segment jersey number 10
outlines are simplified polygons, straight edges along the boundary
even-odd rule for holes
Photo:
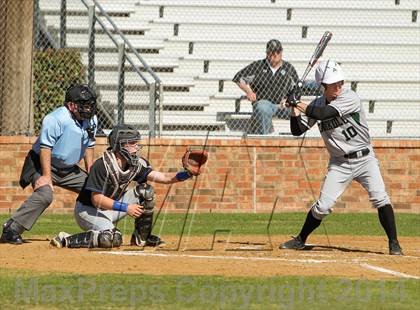
[[[352,140],[350,139],[354,137],[358,134],[357,133],[353,126],[351,126],[342,131],[343,135],[345,136],[346,140],[347,141]]]

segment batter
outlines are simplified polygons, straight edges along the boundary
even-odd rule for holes
[[[379,164],[372,147],[364,110],[359,97],[354,91],[343,88],[344,82],[344,75],[340,66],[332,59],[319,64],[315,73],[315,81],[323,86],[324,92],[323,96],[316,98],[309,105],[300,101],[299,89],[295,89],[288,95],[286,106],[292,107],[292,112],[290,122],[291,133],[295,136],[300,136],[317,123],[320,132],[330,156],[328,171],[321,189],[320,197],[312,206],[300,233],[289,241],[280,245],[280,249],[304,249],[306,240],[310,233],[320,225],[323,218],[332,212],[332,208],[337,200],[353,180],[359,182],[368,193],[373,207],[377,209],[380,222],[384,229],[389,240],[389,255],[403,255],[401,248],[398,241],[394,214],[390,199],[385,189],[385,185],[380,171]]]

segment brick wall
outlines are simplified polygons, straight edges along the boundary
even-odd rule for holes
[[[167,195],[165,207],[172,212],[184,212],[191,201],[190,208],[199,212],[271,212],[276,196],[278,199],[276,211],[305,211],[317,197],[326,171],[328,156],[322,140],[306,138],[299,153],[300,139],[226,139],[222,140],[209,138],[205,149],[209,151],[209,161],[198,181],[192,180],[170,186],[156,184],[157,206],[161,206],[163,199]],[[375,151],[381,163],[381,169],[387,189],[395,208],[403,212],[420,212],[420,140],[374,140]],[[36,138],[19,136],[7,137],[3,135],[0,139],[0,213],[14,212],[31,192],[31,187],[23,190],[17,185],[25,155]],[[166,172],[176,171],[181,167],[180,160],[187,145],[203,149],[205,139],[154,139],[143,142],[147,145],[142,150],[143,157],[148,157],[155,170]],[[372,212],[367,194],[358,183],[353,182],[338,201],[335,208],[335,212]],[[60,188],[56,187],[54,201],[48,212],[65,213],[72,212],[76,195]],[[95,154],[97,158],[106,149],[106,140],[99,137]]]

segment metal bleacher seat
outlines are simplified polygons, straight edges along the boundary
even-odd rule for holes
[[[232,127],[223,116],[230,112],[233,119],[246,121],[252,111],[250,102],[240,99],[243,93],[231,80],[237,71],[251,62],[265,57],[265,45],[268,39],[277,38],[281,40],[284,48],[283,56],[293,64],[301,75],[322,33],[326,30],[333,31],[333,38],[323,56],[340,61],[347,76],[346,86],[355,88],[364,103],[372,136],[411,136],[415,134],[420,101],[420,26],[416,15],[420,7],[418,0],[389,1],[375,0],[338,1],[331,5],[331,0],[246,0],[236,1],[213,0],[97,0],[138,51],[150,51],[142,55],[150,67],[154,69],[163,82],[164,94],[162,106],[165,133],[184,135],[204,134],[211,129],[228,136],[241,134],[240,128]],[[117,102],[118,61],[114,43],[100,31],[96,35],[95,46],[101,49],[95,54],[96,80],[103,101],[115,115]],[[148,98],[148,91],[140,86],[138,75],[126,64],[125,82],[127,87],[125,97],[127,119],[138,120],[145,129],[148,121],[147,100],[138,101],[139,97]],[[67,46],[85,51],[88,42],[86,9],[79,0],[67,0]],[[52,0],[41,0],[41,6],[47,25],[58,30],[60,1]],[[288,121],[274,118],[274,126],[277,134],[289,134]],[[312,130],[307,136],[319,136],[318,130]],[[87,56],[82,52],[82,62],[87,65]],[[410,132],[403,130],[405,120]],[[133,57],[137,66],[143,66]],[[405,106],[405,112],[400,110],[399,106]],[[313,79],[313,71],[308,78]]]
[[[153,20],[153,27],[160,28],[167,36],[175,35],[179,38],[185,39],[191,41],[198,39],[210,39],[245,40],[252,38],[258,38],[266,41],[274,37],[284,40],[296,40],[304,38],[311,40],[318,40],[327,29],[331,30],[334,34],[334,38],[338,42],[373,43],[387,43],[402,44],[408,42],[419,42],[419,36],[420,32],[418,24],[414,23],[406,25],[370,25],[366,22],[353,25],[338,25],[333,22],[305,22],[269,23],[264,20],[248,21],[240,19],[240,22],[236,21],[222,21],[215,23],[207,20],[193,21],[184,21],[181,19],[158,18]],[[200,28],[200,32],[196,31]]]
[[[340,59],[335,59],[340,62],[343,69],[346,73],[346,79],[351,80],[362,80],[371,79],[379,81],[420,81],[420,71],[413,70],[413,68],[420,68],[420,65],[414,62],[401,63],[369,62],[341,62]],[[195,63],[196,67],[190,68],[191,72],[202,72],[201,76],[211,76],[208,78],[218,78],[222,80],[227,80],[232,79],[236,72],[250,63],[251,61],[247,62],[231,61],[233,62],[223,61],[209,61],[206,70],[207,72],[203,72],[203,65],[203,61]],[[309,60],[300,60],[290,61],[286,59],[294,65],[298,73],[304,71]],[[185,60],[180,60],[181,67],[184,61]]]
[[[100,4],[110,16],[128,16],[134,12],[134,6],[137,1],[133,0],[119,0],[116,6],[115,0],[100,0]],[[46,15],[60,15],[61,1],[53,0],[40,0],[39,4],[41,11]],[[76,1],[72,0],[67,0],[66,3],[67,13],[70,15],[87,15],[86,6],[79,0]],[[93,2],[87,1],[90,5]]]
[[[240,2],[231,2],[224,0],[138,0],[140,5],[161,6],[175,5],[182,6],[207,6],[230,7],[261,7],[261,6],[274,8],[277,7],[304,8],[314,8],[314,7],[326,9],[331,8],[331,0],[318,0],[315,2],[312,0],[298,0],[300,1],[292,0],[240,0]],[[372,9],[392,9],[396,8],[405,9],[411,9],[417,5],[419,7],[418,0],[403,0],[397,4],[393,1],[375,0],[366,1],[364,0],[353,0],[348,2],[340,2],[335,4],[335,7],[339,7],[343,9],[349,8]]]
[[[126,36],[134,48],[138,50],[156,49],[157,50],[163,48],[163,42],[160,40],[146,40],[142,38],[137,35],[128,35]],[[86,48],[88,43],[88,33],[68,33],[66,37],[67,42],[67,46],[71,48]],[[95,46],[103,50],[115,50],[116,46],[114,42],[105,34],[96,34],[95,39]]]
[[[141,34],[150,29],[149,23],[145,21],[140,21],[124,16],[113,16],[112,20],[123,33],[126,32]],[[67,31],[72,32],[77,31],[86,30],[86,25],[88,25],[88,15],[70,15],[66,17],[66,25]],[[60,24],[60,15],[45,15],[45,19],[48,25],[58,27]],[[106,25],[107,29],[112,31],[113,27],[108,20],[104,19],[103,18],[102,22]],[[95,27],[96,31],[101,31],[102,27],[96,22]]]
[[[232,19],[232,16],[237,16],[244,20],[263,20],[266,22],[276,24],[283,15],[284,19],[302,22],[315,22],[319,20],[328,20],[333,23],[337,24],[354,25],[362,24],[367,20],[373,20],[372,24],[381,25],[389,25],[389,20],[393,20],[395,25],[410,25],[412,17],[412,9],[403,7],[395,7],[386,6],[382,7],[380,2],[373,2],[378,5],[364,5],[359,1],[353,5],[345,4],[342,7],[338,2],[333,5],[327,1],[312,3],[299,1],[284,3],[281,0],[276,3],[238,3],[214,1],[141,1],[139,6],[153,8],[159,12],[159,16],[172,19],[177,18],[180,22],[185,21],[198,21],[203,20],[216,23]],[[382,11],[380,15],[376,14],[378,9]],[[345,19],[342,17],[345,9]]]
[[[147,64],[156,71],[159,72],[159,71],[172,72],[175,68],[179,67],[179,60],[175,58],[160,58],[153,54],[149,55],[146,55],[143,57]],[[99,52],[95,54],[95,65],[98,70],[102,68],[114,69],[116,72],[118,69],[118,55],[114,53]],[[128,57],[130,57],[135,64],[137,66],[141,68],[144,67],[142,63],[135,56],[128,52]],[[88,54],[82,54],[82,62],[86,67],[88,63]],[[131,66],[126,63],[126,70],[131,70]]]
[[[192,41],[182,38],[172,37],[165,40],[165,46],[161,54],[167,56],[173,56],[181,57],[187,55],[193,55],[207,58],[211,57],[235,59],[240,51],[241,57],[253,58],[261,56],[261,52],[265,49],[266,40],[251,38],[247,40],[227,40],[222,38],[218,39],[197,39]],[[404,44],[388,44],[390,43],[377,44],[342,42],[331,41],[328,47],[328,56],[332,58],[339,58],[343,53],[351,55],[352,59],[363,59],[369,61],[388,61],[392,62],[401,59],[411,59],[417,61],[419,58],[419,44],[408,42]],[[282,40],[285,58],[295,57],[300,59],[304,58],[308,58],[312,55],[314,48],[319,40],[301,40]]]

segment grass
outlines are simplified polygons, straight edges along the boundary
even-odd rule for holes
[[[249,278],[210,276],[157,276],[106,274],[93,276],[60,274],[38,274],[0,269],[0,297],[3,309],[33,309],[36,304],[36,309],[120,309],[137,308],[160,309],[309,309],[377,309],[417,309],[420,281],[411,280],[389,281],[373,281],[318,277],[293,277]]]
[[[52,273],[36,273],[31,271],[4,269],[0,268],[0,309],[130,309],[137,308],[160,309],[269,309],[347,309],[417,309],[419,302],[420,280],[382,280],[378,281],[354,280],[329,277],[301,277],[293,276],[262,278],[207,276],[154,276],[139,274],[109,274],[87,275]],[[197,214],[188,216],[185,225],[185,231],[195,235],[211,234],[215,229],[230,229],[234,235],[266,234],[270,214]],[[352,235],[384,235],[376,214],[359,214],[333,214],[325,219],[325,226],[329,234]],[[37,236],[50,237],[60,231],[75,233],[80,231],[71,215],[44,214],[31,231],[25,233],[24,237]],[[293,234],[299,230],[306,216],[304,213],[274,214],[270,227],[271,234]],[[399,236],[420,236],[420,214],[396,214]],[[166,216],[162,214],[154,231],[163,234],[179,234],[184,224],[185,215],[179,214],[171,214]],[[130,233],[133,226],[132,219],[126,218],[117,226],[126,233]],[[3,222],[10,216],[1,214],[0,221]],[[318,229],[315,233],[324,234],[324,229]]]
[[[176,235],[180,233],[185,222],[184,233],[189,232],[193,235],[202,235],[211,234],[216,230],[231,230],[232,234],[238,235],[257,234],[266,234],[269,221],[271,214],[201,214],[189,215],[185,221],[185,214],[175,214],[161,215],[153,231],[161,234]],[[330,235],[362,235],[383,236],[384,232],[375,213],[347,213],[345,214],[333,214],[324,219],[324,226]],[[24,236],[39,235],[51,236],[56,234],[60,231],[75,233],[80,231],[72,215],[44,214],[38,221],[30,232],[26,232]],[[306,217],[305,213],[284,213],[274,215],[270,225],[270,234],[294,234],[298,233]],[[404,214],[396,214],[398,233],[401,236],[420,236],[420,214]],[[133,220],[127,217],[117,225],[125,233],[131,233],[133,225]],[[313,234],[324,234],[325,230],[320,226]],[[0,221],[4,222],[9,216],[0,214]]]

